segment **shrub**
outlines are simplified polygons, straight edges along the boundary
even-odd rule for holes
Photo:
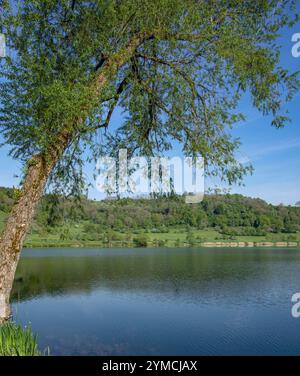
[[[147,247],[148,243],[148,240],[146,236],[145,235],[141,235],[139,236],[134,238],[133,241],[134,245],[137,247]]]
[[[175,247],[179,247],[180,245],[180,240],[181,239],[177,238],[174,244]]]

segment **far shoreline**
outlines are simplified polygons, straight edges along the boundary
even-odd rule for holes
[[[151,244],[143,247],[134,245],[135,244],[129,244],[125,246],[116,242],[113,244],[100,244],[90,242],[85,244],[81,243],[72,243],[56,244],[52,243],[44,244],[27,244],[23,247],[24,249],[41,248],[83,248],[97,248],[102,249],[119,248],[123,249],[136,248],[144,249],[151,248],[181,249],[179,248],[279,248],[289,248],[300,249],[300,242],[207,242],[199,243],[192,245],[189,244],[171,245],[158,246]]]

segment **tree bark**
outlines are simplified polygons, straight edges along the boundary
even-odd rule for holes
[[[64,128],[54,137],[53,141],[49,146],[45,154],[40,154],[32,157],[28,164],[28,168],[23,186],[18,200],[11,211],[0,241],[0,323],[10,318],[10,313],[9,298],[13,283],[14,277],[23,243],[27,232],[30,226],[37,207],[42,196],[49,176],[58,160],[60,159],[72,138],[72,136],[77,127],[85,121],[79,117],[74,123]],[[126,46],[117,53],[107,58],[105,63],[101,71],[91,83],[90,88],[91,104],[93,99],[97,97],[106,84],[110,77],[114,75],[122,65],[124,65],[132,56],[138,46],[144,41],[152,37],[143,33],[138,33],[133,35]],[[83,110],[86,112],[92,108],[89,102]]]
[[[40,154],[32,157],[28,164],[27,172],[25,178],[22,189],[6,223],[0,242],[0,323],[9,319],[11,315],[9,303],[10,294],[13,284],[14,277],[24,240],[27,232],[31,224],[38,205],[42,197],[47,180],[57,161],[64,151],[69,141],[69,136],[65,133],[61,132],[58,136],[55,144],[50,145],[48,150],[47,155]]]
[[[50,166],[46,167],[42,157],[38,156],[31,159],[29,168],[25,178],[24,185],[19,198],[14,206],[6,224],[0,244],[1,253],[0,254],[0,319],[4,320],[10,317],[9,301],[9,297],[12,286],[15,273],[24,239],[33,218],[37,206],[42,196],[47,179],[50,172]]]

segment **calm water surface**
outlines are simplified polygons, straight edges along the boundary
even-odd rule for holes
[[[81,249],[35,249],[24,251],[18,269],[13,294],[13,309],[15,319],[25,325],[29,323],[38,335],[40,347],[50,346],[51,354],[64,355],[153,355],[202,355],[225,354],[300,354],[300,319],[294,319],[291,315],[291,296],[300,290],[300,250],[208,249],[111,249],[103,250]]]

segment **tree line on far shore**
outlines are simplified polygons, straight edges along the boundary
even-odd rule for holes
[[[264,236],[270,233],[297,233],[300,229],[300,207],[269,204],[259,198],[251,198],[236,194],[216,194],[206,195],[203,201],[198,204],[186,204],[183,197],[173,195],[147,199],[127,199],[95,201],[82,198],[79,202],[73,199],[69,199],[52,194],[48,194],[44,196],[32,227],[32,232],[46,232],[57,226],[69,224],[83,223],[83,232],[91,235],[112,230],[126,233],[136,230],[144,230],[161,233],[166,232],[175,227],[195,228],[200,230],[209,228],[213,228],[225,236]],[[0,188],[0,212],[4,221],[17,197],[18,190],[7,188]]]

